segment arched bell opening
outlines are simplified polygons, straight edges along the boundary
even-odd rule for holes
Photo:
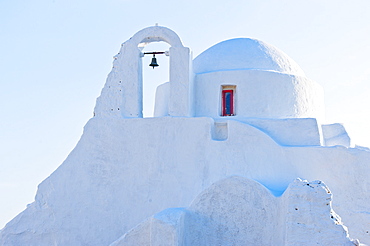
[[[169,81],[168,88],[169,92],[165,95],[166,102],[162,103],[164,109],[166,109],[166,113],[160,116],[189,116],[191,107],[190,95],[190,91],[192,87],[192,80],[190,67],[191,57],[189,48],[183,46],[177,34],[168,28],[157,26],[146,28],[140,31],[127,41],[123,43],[119,53],[115,58],[113,69],[111,74],[112,80],[109,81],[113,84],[105,87],[104,94],[107,94],[102,103],[99,103],[96,111],[98,115],[104,111],[104,114],[115,116],[120,116],[126,118],[142,118],[143,116],[143,76],[147,79],[153,77],[153,72],[158,73],[164,70],[164,75],[169,74],[169,79],[159,77],[155,79],[154,86]],[[163,45],[163,41],[170,46],[167,59],[169,64],[167,69],[152,68],[148,69],[148,64],[144,54],[147,49],[158,49],[153,46],[149,46],[145,49],[147,45],[154,43],[153,45]],[[157,56],[159,63],[163,62],[162,68],[166,66],[166,59],[161,59]],[[153,94],[153,103],[154,99],[155,88],[150,90]],[[153,113],[145,111],[144,114],[148,116]],[[152,70],[150,75],[142,74],[150,71],[147,70]],[[168,47],[165,43],[165,52]],[[145,84],[147,88],[150,82]],[[144,100],[148,100],[145,95]],[[148,59],[153,58],[150,55]]]
[[[141,30],[121,45],[120,52],[114,58],[113,68],[107,80],[107,83],[102,92],[102,96],[98,98],[98,101],[95,110],[96,115],[104,115],[116,117],[133,118],[143,118],[143,75],[146,81],[154,77],[153,88],[160,84],[169,81],[164,97],[165,101],[161,101],[162,108],[164,113],[159,116],[188,117],[192,115],[192,94],[193,76],[191,68],[191,56],[190,49],[183,46],[179,37],[171,30],[165,27],[157,26],[153,26]],[[167,69],[149,68],[145,55],[143,55],[144,47],[153,43],[156,45],[165,45],[165,51],[169,50],[169,55],[168,60],[157,57],[161,68],[167,67]],[[169,76],[169,78],[152,76],[154,73],[159,73],[163,71],[163,76]],[[148,46],[147,49],[158,49],[162,50],[163,47]],[[154,105],[154,98],[155,88],[149,90],[153,95],[153,103],[148,103]],[[149,88],[150,82],[145,82],[147,88]],[[152,115],[145,110],[144,115]],[[150,69],[152,74],[146,74]],[[163,42],[167,43],[171,47],[166,46]],[[148,97],[144,96],[145,101]],[[150,55],[148,59],[153,58]],[[145,57],[143,62],[143,56]]]
[[[170,45],[165,42],[157,41],[159,42],[152,42],[148,44],[143,43],[139,44],[138,48],[140,49],[143,55],[141,60],[142,66],[143,94],[142,92],[143,101],[143,117],[153,117],[154,111],[156,89],[158,86],[169,81],[169,54]],[[156,61],[158,65],[154,67],[149,65],[153,62],[152,61],[154,55],[155,55]],[[165,52],[165,54],[148,54],[144,53],[157,53]]]

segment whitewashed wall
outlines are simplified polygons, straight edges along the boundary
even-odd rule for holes
[[[235,121],[229,121],[227,127],[228,138],[223,141],[212,139],[212,130],[214,122],[211,118],[183,118],[177,117],[122,119],[105,119],[96,117],[90,120],[79,143],[66,160],[52,175],[40,184],[35,201],[28,208],[9,223],[0,233],[0,245],[35,245],[39,246],[56,244],[63,245],[108,245],[147,218],[167,208],[187,207],[197,195],[215,182],[233,175],[237,175],[258,181],[276,195],[281,194],[296,177],[309,180],[323,180],[330,188],[333,194],[333,208],[342,218],[344,223],[349,229],[349,235],[353,238],[359,238],[361,242],[370,243],[370,215],[369,200],[370,152],[364,150],[341,147],[284,147],[278,144],[263,132],[247,124]]]
[[[255,53],[261,69],[272,69],[279,72],[237,71],[198,73],[198,85],[194,85],[196,106],[192,108],[192,75],[189,49],[183,47],[176,34],[164,27],[153,27],[140,31],[124,44],[97,102],[94,117],[86,125],[80,141],[62,165],[39,185],[35,201],[26,210],[10,221],[0,233],[0,245],[11,245],[46,246],[53,245],[109,245],[145,219],[167,208],[188,207],[199,194],[218,181],[235,175],[254,180],[268,188],[270,193],[279,196],[285,191],[290,183],[298,177],[309,180],[323,180],[333,192],[333,207],[349,228],[350,236],[370,244],[370,209],[369,202],[370,150],[339,146],[325,147],[319,145],[318,128],[315,120],[303,119],[295,122],[294,132],[307,133],[308,136],[288,137],[292,121],[256,120],[221,120],[208,117],[217,113],[219,89],[221,79],[231,77],[238,81],[238,89],[246,88],[260,93],[270,106],[275,102],[284,108],[271,110],[265,104],[249,101],[258,108],[264,105],[264,113],[272,117],[281,118],[288,114],[294,117],[315,116],[319,112],[320,100],[314,103],[313,93],[319,91],[316,85],[303,78],[300,70],[286,57],[268,45],[262,45],[262,51]],[[179,67],[189,65],[181,75],[159,90],[158,95],[168,95],[168,99],[163,99],[159,114],[168,114],[176,117],[141,118],[141,74],[140,51],[136,45],[151,41],[168,41],[179,56],[175,72],[181,72]],[[242,77],[259,75],[279,82],[256,80],[260,83],[249,84]],[[189,117],[193,110],[201,105],[205,106],[205,117]],[[199,91],[203,86],[214,94],[203,97]],[[270,100],[267,93],[272,87],[278,93]],[[303,237],[304,232],[298,231],[286,236]],[[237,110],[249,109],[247,104],[237,105]],[[320,216],[313,221],[322,227]],[[262,60],[264,54],[269,54],[270,59]],[[205,99],[212,101],[213,108],[206,103]],[[297,218],[292,217],[290,222],[295,224]],[[218,82],[214,85],[206,79]],[[249,93],[240,89],[237,93]],[[290,146],[305,142],[302,146]],[[279,98],[279,93],[288,98]],[[287,74],[300,74],[295,77]],[[183,87],[176,91],[175,86]]]
[[[268,71],[254,70],[236,70],[232,71],[220,71],[201,74],[197,74],[195,78],[195,116],[206,116],[214,118],[221,118],[221,85],[236,85],[235,100],[235,110],[236,116],[230,117],[236,119],[246,117],[269,118],[314,118],[323,119],[324,113],[323,92],[321,87],[314,82],[303,77],[296,76]]]

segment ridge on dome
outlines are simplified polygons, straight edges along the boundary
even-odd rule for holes
[[[277,48],[262,41],[250,38],[236,38],[221,42],[209,48],[196,57],[193,62],[193,68],[195,73],[197,74],[220,71],[235,70],[258,70],[273,71],[301,76],[305,76],[303,71],[296,62],[283,52]]]

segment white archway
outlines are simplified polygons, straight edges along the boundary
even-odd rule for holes
[[[122,113],[124,117],[142,117],[142,67],[141,59],[142,55],[140,47],[148,43],[162,41],[166,42],[171,46],[169,50],[170,62],[170,94],[168,110],[170,116],[190,116],[192,110],[190,96],[191,92],[191,77],[190,64],[191,60],[190,53],[190,49],[183,46],[181,41],[177,34],[168,28],[159,26],[152,26],[144,29],[138,32],[130,39],[122,45],[122,63],[124,70],[129,69],[132,71],[127,71],[128,76],[127,81],[123,86],[127,85],[124,90],[123,97]]]
[[[143,104],[142,55],[142,49],[147,43],[164,41],[170,45],[169,52],[169,70],[170,93],[168,103],[168,114],[171,116],[180,116],[187,117],[192,116],[192,101],[191,99],[193,78],[191,68],[192,59],[190,53],[190,49],[183,46],[181,41],[177,34],[168,28],[159,26],[153,26],[144,29],[138,32],[123,44],[119,53],[115,58],[112,71],[109,75],[101,96],[98,100],[94,113],[98,116],[119,117],[131,118],[142,117]]]
[[[129,42],[133,42],[137,47],[141,44],[149,43],[154,42],[158,42],[163,41],[167,43],[172,47],[184,47],[180,39],[176,33],[170,29],[165,27],[159,26],[151,26],[153,27],[148,27],[136,33],[132,38],[127,41]]]

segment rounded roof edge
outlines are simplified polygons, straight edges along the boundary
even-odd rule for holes
[[[260,40],[249,38],[235,38],[218,43],[209,48],[196,57],[193,62],[193,69],[196,74],[219,71],[236,70],[244,70],[248,69],[253,70],[260,70],[275,71],[283,73],[296,75],[305,76],[303,71],[296,62],[282,51],[275,47]]]
[[[183,47],[181,40],[177,34],[172,30],[166,27],[160,26],[150,26],[139,31],[131,37],[128,41],[135,43],[135,45],[138,45],[142,43],[146,43],[163,41],[168,43],[169,44],[173,47]]]

